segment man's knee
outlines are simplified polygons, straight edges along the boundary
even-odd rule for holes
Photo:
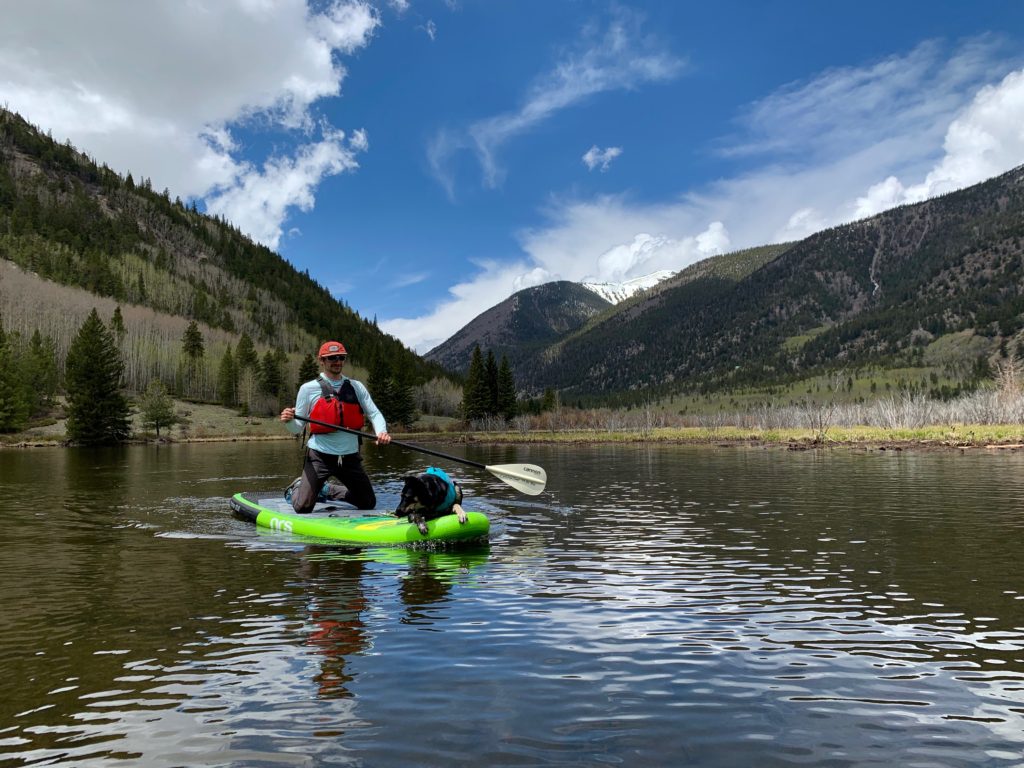
[[[302,514],[310,512],[315,506],[317,499],[319,489],[314,488],[305,475],[292,489],[291,501],[293,508],[297,513]]]

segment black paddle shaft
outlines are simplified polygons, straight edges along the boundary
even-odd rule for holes
[[[449,459],[450,460],[486,470],[488,467],[484,464],[463,458],[454,456],[415,445],[394,440],[390,440],[390,444],[395,445],[441,458]],[[369,433],[301,416],[295,415],[294,418],[298,420],[339,431],[347,432],[362,437],[373,437]]]

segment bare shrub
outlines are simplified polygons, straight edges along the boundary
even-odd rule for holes
[[[530,430],[532,420],[530,416],[524,415],[519,415],[515,417],[511,421],[512,428],[522,434],[527,434]]]
[[[439,416],[458,417],[463,396],[462,388],[447,379],[441,378],[435,378],[415,388],[414,393],[417,409],[425,414]]]
[[[478,419],[474,419],[469,422],[469,426],[472,431],[479,432],[493,432],[504,431],[507,427],[507,423],[503,417],[494,415],[490,415]]]

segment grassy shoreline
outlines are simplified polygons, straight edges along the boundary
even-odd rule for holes
[[[822,432],[805,428],[760,429],[725,426],[719,427],[673,427],[638,430],[587,430],[475,432],[471,431],[417,431],[395,434],[395,439],[416,443],[469,443],[498,445],[639,443],[708,445],[721,447],[732,446],[781,447],[792,449],[843,447],[886,449],[960,449],[971,448],[1024,449],[1024,425],[978,425],[956,424],[914,428],[836,427]],[[131,443],[185,443],[295,440],[275,419],[249,420],[230,429],[215,429],[209,424],[160,436],[137,432]],[[66,445],[60,423],[48,426],[45,435],[30,431],[0,437],[0,447],[41,447]]]
[[[814,430],[805,428],[762,429],[725,426],[714,428],[692,427],[623,431],[576,430],[518,433],[509,432],[467,433],[446,436],[450,440],[496,444],[661,443],[667,444],[776,446],[788,448],[851,447],[946,449],[979,448],[1024,448],[1024,425],[964,425],[958,424],[915,428],[841,427],[829,429],[822,435]],[[434,434],[423,434],[421,440],[433,439]]]

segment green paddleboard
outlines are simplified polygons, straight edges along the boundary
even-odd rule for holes
[[[467,523],[460,524],[456,515],[450,514],[427,522],[428,531],[426,535],[421,534],[417,526],[402,518],[386,515],[362,516],[358,510],[330,503],[319,503],[310,514],[295,514],[289,502],[279,495],[251,493],[236,493],[230,501],[230,506],[237,516],[255,523],[259,527],[291,534],[355,545],[404,545],[428,542],[458,542],[485,538],[489,530],[489,519],[480,512],[467,512]]]

